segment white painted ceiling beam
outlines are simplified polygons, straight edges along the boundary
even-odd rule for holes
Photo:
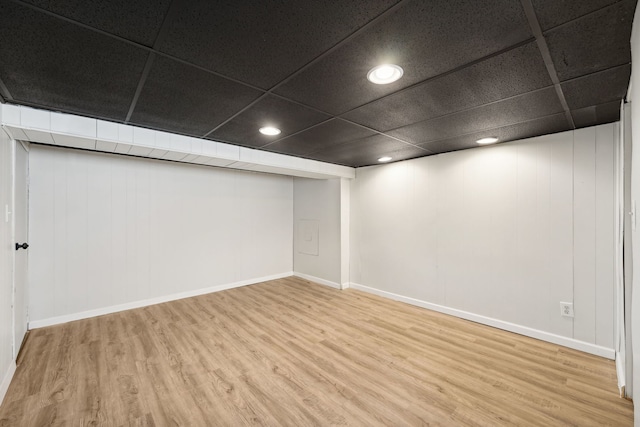
[[[14,139],[60,146],[103,152],[124,154],[142,157],[246,170],[320,179],[335,178],[355,178],[355,168],[327,163],[237,146],[209,140],[185,136],[62,113],[53,112],[21,106],[3,104],[1,118],[3,127]]]

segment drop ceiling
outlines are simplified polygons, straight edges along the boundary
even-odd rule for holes
[[[630,36],[636,0],[465,0],[269,1],[95,0],[0,0],[0,101],[75,114],[353,167],[375,164],[380,156],[391,156],[395,161],[475,147],[478,138],[496,135],[502,142],[617,121],[630,76]],[[405,76],[389,85],[375,85],[366,80],[367,71],[383,62],[401,65]],[[270,124],[282,130],[278,136],[263,136],[257,129]]]

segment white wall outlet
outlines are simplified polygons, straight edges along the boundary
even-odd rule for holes
[[[574,312],[573,303],[567,302],[560,302],[561,315],[564,317],[568,317],[573,318],[574,316]]]

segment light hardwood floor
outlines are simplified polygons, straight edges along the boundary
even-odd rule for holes
[[[339,291],[292,277],[255,285],[31,331],[14,378],[0,411],[0,426],[99,425],[171,426],[312,425],[441,425],[448,426],[471,425],[578,425],[633,425],[632,403],[617,396],[614,362],[569,349],[352,290]]]

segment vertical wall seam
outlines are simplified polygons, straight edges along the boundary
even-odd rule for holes
[[[576,276],[575,267],[575,255],[576,257],[575,248],[575,220],[576,222],[575,213],[575,187],[576,175],[575,152],[575,129],[572,133],[572,203],[572,297],[572,303],[575,302],[575,280],[576,282],[575,274]],[[571,319],[571,337],[575,339],[575,317]],[[574,308],[574,315],[575,313],[575,306]]]
[[[594,287],[593,292],[593,342],[594,344],[598,342],[598,200],[599,196],[598,191],[598,130],[596,127],[593,148],[593,231],[593,283]]]
[[[295,249],[296,237],[296,229],[297,225],[296,212],[296,201],[295,192],[296,178],[291,176],[292,184],[291,188],[292,194],[292,236],[291,249],[292,247],[291,256],[291,268],[294,273],[296,271],[295,260],[295,255],[296,247]]]
[[[64,216],[63,214],[64,222],[64,230],[65,244],[68,245],[69,241],[68,231],[69,227],[68,221],[69,217],[68,213],[69,209],[69,181],[66,168],[64,170],[65,192],[64,205]],[[68,257],[65,261],[64,280],[67,286],[65,290],[69,291],[68,290],[68,283],[69,279],[68,274]],[[69,303],[67,298],[65,301],[65,306],[64,311],[68,312]],[[66,156],[69,156],[69,153],[66,153]],[[54,315],[58,315],[57,313]]]
[[[85,209],[87,213],[85,220],[85,231],[84,235],[85,245],[85,251],[89,252],[89,192],[88,167],[85,162],[85,178],[84,182],[85,188]],[[84,298],[84,302],[85,306],[88,306],[88,289],[85,289]],[[89,276],[88,265],[86,270],[85,268],[85,283],[89,283]]]
[[[110,158],[110,161],[108,162],[109,180],[109,192],[110,198],[109,221],[110,243],[110,247],[113,248],[113,236],[115,235],[113,227],[113,163]],[[113,257],[110,253],[109,260],[109,285],[110,289],[114,289],[114,262]],[[113,303],[113,299],[110,297],[109,303],[112,304]],[[111,291],[108,295],[112,295]]]

